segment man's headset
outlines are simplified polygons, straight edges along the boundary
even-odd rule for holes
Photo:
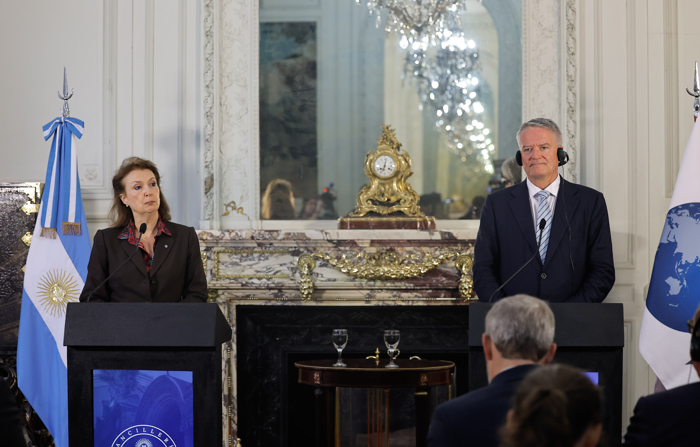
[[[569,158],[568,153],[564,151],[562,147],[558,147],[557,152],[558,166],[562,166],[569,162]],[[522,155],[520,150],[517,150],[515,157],[516,161],[519,166],[522,166]]]

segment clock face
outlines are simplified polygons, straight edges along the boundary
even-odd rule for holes
[[[380,155],[375,161],[373,167],[375,172],[379,177],[383,178],[387,178],[391,176],[395,173],[396,169],[396,163],[393,157],[386,155]]]

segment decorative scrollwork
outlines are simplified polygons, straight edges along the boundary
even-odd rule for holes
[[[460,278],[458,288],[461,297],[466,301],[470,301],[479,300],[471,298],[473,287],[473,281],[470,276],[470,274],[473,264],[473,259],[470,255],[462,254],[457,257],[455,264],[460,273]]]
[[[459,289],[460,297],[465,301],[472,301],[473,282],[470,275],[474,259],[469,255],[456,252],[448,252],[435,257],[428,254],[421,256],[416,254],[408,255],[401,255],[393,251],[369,254],[361,253],[355,257],[362,260],[356,263],[350,260],[344,255],[339,259],[326,254],[318,253],[301,255],[296,262],[301,274],[299,286],[303,301],[309,301],[314,290],[314,285],[312,273],[316,265],[315,259],[323,260],[340,272],[355,278],[371,280],[393,280],[420,277],[445,262],[450,261],[456,258],[456,266],[460,272]]]
[[[404,279],[422,276],[426,273],[445,262],[450,261],[459,255],[455,252],[449,252],[434,258],[428,254],[422,257],[422,261],[420,255],[403,255],[393,252],[382,252],[374,254],[361,253],[356,256],[367,262],[354,263],[347,259],[345,255],[338,259],[326,254],[314,254],[313,256],[326,262],[343,273],[356,278],[374,280]],[[418,261],[409,264],[405,261]]]
[[[310,301],[314,288],[314,283],[311,274],[316,265],[316,262],[313,256],[308,254],[302,254],[297,261],[297,265],[301,273],[301,278],[299,287],[302,297],[302,301]]]

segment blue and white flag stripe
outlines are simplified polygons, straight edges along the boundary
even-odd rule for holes
[[[640,352],[664,386],[668,389],[699,380],[689,363],[690,334],[687,329],[686,321],[693,318],[694,312],[700,302],[700,291],[696,286],[698,277],[696,273],[700,256],[700,221],[697,217],[700,213],[700,122],[695,122],[684,153],[663,231],[655,259],[640,334]]]
[[[84,129],[83,121],[68,117],[59,117],[43,127],[45,140],[53,137],[47,170],[45,188],[46,205],[40,216],[42,227],[58,229],[62,222],[76,223],[76,217],[83,213],[78,177],[76,153],[76,140],[82,137]],[[60,184],[55,181],[59,173],[63,180]],[[65,206],[59,205],[60,200],[68,202]],[[59,206],[62,211],[59,216],[58,212]],[[59,152],[58,148],[64,149]]]
[[[17,367],[19,387],[53,436],[57,447],[68,447],[67,351],[63,343],[65,324],[65,306],[70,302],[77,301],[87,275],[87,265],[91,249],[78,177],[76,142],[83,132],[83,122],[73,118],[58,118],[44,127],[45,140],[53,135],[47,168],[47,175],[44,193],[26,264],[18,340]],[[65,235],[61,229],[60,222],[80,225],[80,231]],[[57,237],[43,237],[43,228],[55,228]]]

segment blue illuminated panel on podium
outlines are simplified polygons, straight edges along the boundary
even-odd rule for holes
[[[93,370],[93,381],[94,446],[125,447],[193,447],[193,384],[191,371],[117,370]]]

